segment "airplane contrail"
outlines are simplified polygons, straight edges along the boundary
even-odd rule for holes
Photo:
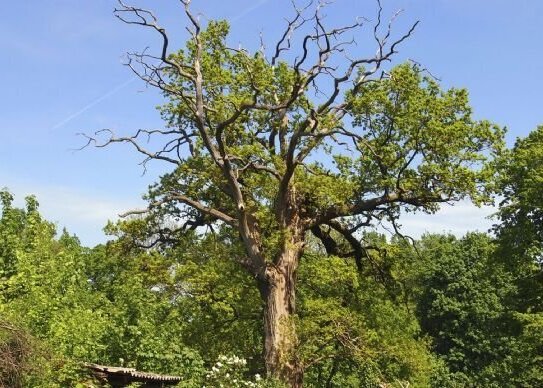
[[[132,77],[132,78],[120,84],[85,106],[72,114],[52,127],[51,129],[58,129],[85,112],[119,91],[124,88],[137,79],[137,77]]]
[[[230,19],[231,22],[238,21],[236,20],[240,19],[248,14],[261,6],[269,1],[270,0],[260,0],[260,1],[249,7],[243,11],[239,14]]]
[[[139,77],[132,77],[132,78],[116,86],[109,91],[104,94],[82,108],[75,112],[70,115],[52,127],[51,130],[58,129],[100,103],[121,90],[137,79]],[[260,0],[237,15],[230,19],[231,22],[234,22],[240,19],[269,1],[270,0]]]

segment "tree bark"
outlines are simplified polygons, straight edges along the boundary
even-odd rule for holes
[[[264,358],[268,375],[276,378],[286,383],[293,388],[303,387],[303,370],[297,359],[296,351],[298,342],[294,323],[295,307],[296,274],[299,262],[303,249],[303,241],[299,238],[297,242],[292,240],[287,243],[275,263],[268,265],[266,269],[266,280],[261,289],[262,298],[265,304],[264,315]]]

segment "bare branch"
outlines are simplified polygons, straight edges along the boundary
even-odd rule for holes
[[[163,199],[154,202],[149,205],[147,209],[138,209],[129,211],[119,215],[122,218],[132,215],[147,214],[152,210],[160,207],[166,204],[177,201],[187,205],[211,217],[222,221],[232,226],[236,226],[237,222],[235,218],[217,209],[209,207],[196,200],[190,198],[184,194],[176,193],[169,193],[164,196]]]
[[[78,133],[87,139],[87,142],[81,149],[85,148],[93,143],[98,148],[103,148],[114,143],[129,143],[140,153],[146,156],[142,164],[144,164],[153,159],[165,161],[179,166],[180,161],[164,155],[172,150],[168,148],[169,144],[168,142],[163,149],[157,152],[153,152],[146,149],[137,141],[138,137],[143,134],[149,136],[156,133],[167,134],[175,133],[175,131],[147,130],[139,129],[134,136],[116,137],[111,129],[103,129],[95,132],[95,135],[99,135],[102,133],[109,133],[109,138],[100,143],[96,138],[83,133]]]
[[[165,29],[157,24],[158,21],[156,17],[151,11],[141,8],[126,5],[122,0],[117,0],[122,8],[115,8],[114,15],[120,20],[127,24],[135,24],[150,28],[158,32],[161,36],[163,41],[160,59],[165,63],[175,68],[178,74],[190,80],[194,81],[193,74],[185,70],[186,66],[183,66],[174,61],[170,60],[168,57],[168,50],[169,40]],[[136,20],[132,20],[128,19],[123,15],[130,14],[136,16]]]
[[[291,42],[292,34],[298,29],[304,25],[308,21],[303,17],[303,13],[313,4],[313,0],[310,0],[308,4],[300,9],[296,7],[294,0],[291,1],[293,7],[295,11],[295,15],[293,19],[289,20],[287,18],[287,27],[284,31],[281,37],[276,44],[275,48],[275,52],[272,57],[271,62],[272,65],[276,65],[276,63],[280,56],[283,51],[289,50],[291,46]]]

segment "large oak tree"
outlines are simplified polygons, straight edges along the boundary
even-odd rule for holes
[[[441,204],[469,198],[479,202],[485,198],[484,185],[490,174],[485,162],[502,144],[502,131],[488,122],[473,120],[465,89],[442,90],[435,80],[416,66],[407,64],[389,70],[385,69],[401,43],[411,35],[417,24],[394,40],[390,24],[381,23],[381,5],[375,23],[369,27],[375,46],[369,49],[376,54],[363,57],[353,38],[366,23],[359,19],[346,27],[326,27],[320,3],[295,9],[278,41],[253,53],[227,45],[228,22],[213,20],[204,26],[190,7],[190,0],[182,0],[190,36],[183,50],[169,52],[169,36],[152,12],[120,2],[115,15],[124,22],[147,27],[160,35],[163,43],[157,55],[147,52],[129,54],[128,66],[148,84],[161,89],[167,102],[160,109],[166,124],[163,129],[139,129],[131,136],[118,136],[110,130],[99,131],[106,138],[88,137],[99,146],[128,142],[148,160],[160,160],[172,167],[150,190],[146,218],[156,226],[156,243],[174,238],[179,231],[198,228],[201,233],[212,233],[220,229],[231,230],[243,248],[235,259],[254,277],[264,304],[264,356],[267,372],[294,387],[301,387],[304,367],[296,356],[297,338],[294,322],[297,272],[309,232],[315,235],[331,255],[350,255],[361,268],[368,250],[357,234],[362,228],[386,221],[394,226],[402,211],[435,212]],[[154,139],[149,144],[158,148],[145,148],[149,137]]]

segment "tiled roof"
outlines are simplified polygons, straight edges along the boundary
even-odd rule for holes
[[[109,366],[100,365],[91,363],[86,363],[86,367],[96,372],[103,373],[109,375],[125,376],[134,378],[141,381],[169,382],[175,383],[180,382],[182,378],[178,376],[168,375],[162,375],[153,373],[145,372],[140,372],[133,368],[128,368]]]

